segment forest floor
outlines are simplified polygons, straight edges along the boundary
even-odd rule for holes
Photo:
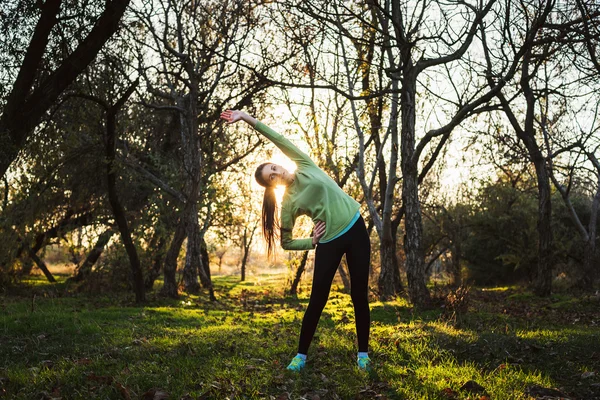
[[[35,278],[16,288],[0,292],[0,399],[241,399],[246,398],[287,399],[551,399],[555,398],[600,399],[600,295],[577,296],[561,293],[541,299],[520,288],[472,288],[466,297],[449,303],[441,301],[430,310],[417,311],[402,298],[385,303],[372,299],[371,357],[375,368],[368,374],[357,370],[353,313],[349,296],[334,285],[308,356],[306,368],[299,374],[284,369],[295,354],[301,319],[308,302],[308,286],[303,286],[298,298],[284,295],[285,279],[278,275],[261,275],[241,283],[237,277],[218,277],[214,280],[218,302],[209,302],[207,294],[185,295],[178,300],[162,299],[152,292],[146,305],[136,306],[129,295],[108,293],[94,296],[74,292],[64,282],[52,285]],[[441,298],[443,287],[431,291]]]

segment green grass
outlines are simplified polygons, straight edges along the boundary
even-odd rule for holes
[[[175,300],[163,299],[151,293],[145,307],[134,306],[126,294],[113,294],[93,297],[72,293],[64,282],[52,285],[35,280],[9,294],[0,294],[0,398],[15,399],[59,398],[66,399],[122,399],[153,398],[151,390],[168,393],[170,399],[223,398],[311,399],[382,398],[415,399],[480,399],[482,395],[459,390],[470,379],[483,386],[490,399],[528,399],[526,388],[532,384],[557,389],[574,398],[587,399],[600,398],[599,380],[600,358],[599,301],[597,297],[576,298],[563,293],[543,300],[515,288],[471,291],[469,312],[449,322],[440,309],[416,311],[403,299],[384,303],[372,300],[371,356],[375,363],[375,371],[368,376],[355,368],[356,351],[353,313],[350,298],[334,286],[309,353],[307,367],[299,374],[288,373],[284,368],[295,353],[302,316],[308,302],[309,288],[304,285],[298,299],[283,295],[284,277],[259,276],[242,283],[234,277],[224,277],[214,280],[219,301],[212,304],[204,293]],[[581,378],[585,372],[596,372],[591,377]]]

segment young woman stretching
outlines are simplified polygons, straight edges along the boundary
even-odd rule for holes
[[[272,163],[263,163],[256,169],[255,176],[257,182],[265,188],[262,213],[263,233],[268,245],[268,253],[272,254],[275,244],[276,228],[278,224],[276,213],[277,207],[274,189],[278,184],[286,187],[282,202],[280,221],[282,247],[287,250],[309,250],[316,247],[314,271],[310,300],[303,319],[299,342],[298,352],[286,369],[298,371],[304,367],[309,346],[313,337],[322,311],[326,304],[334,276],[343,255],[346,254],[351,280],[351,296],[354,307],[358,342],[358,353],[357,364],[360,369],[369,370],[368,346],[370,323],[370,313],[368,301],[368,284],[370,257],[370,239],[363,220],[359,212],[359,204],[349,196],[323,171],[306,155],[285,138],[251,116],[239,110],[228,110],[221,113],[221,118],[231,124],[241,120],[245,121],[270,140],[298,166],[294,174],[280,166]],[[309,215],[315,224],[312,238],[300,239],[292,239],[292,231],[296,218],[301,215]]]

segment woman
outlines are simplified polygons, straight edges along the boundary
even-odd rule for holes
[[[257,182],[265,188],[262,217],[264,236],[267,242],[269,255],[273,252],[276,234],[275,229],[278,224],[276,213],[277,209],[274,188],[280,184],[286,187],[282,202],[280,221],[282,247],[287,250],[309,250],[316,247],[314,271],[310,300],[303,319],[299,342],[298,353],[286,368],[293,371],[299,371],[304,367],[309,346],[315,332],[320,316],[328,298],[332,281],[342,257],[345,253],[351,278],[351,296],[355,313],[358,348],[357,364],[360,369],[369,371],[368,343],[369,337],[370,315],[368,300],[368,283],[370,256],[370,239],[359,210],[359,204],[340,189],[338,185],[306,155],[285,138],[246,113],[236,110],[226,110],[220,116],[230,124],[243,120],[269,139],[297,164],[296,173],[291,173],[281,166],[271,163],[263,163],[256,169],[255,176]],[[312,238],[300,239],[292,239],[292,231],[296,218],[300,215],[308,215],[315,223]]]

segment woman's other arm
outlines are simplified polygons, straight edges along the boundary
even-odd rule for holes
[[[326,228],[326,224],[322,221],[317,221],[313,229],[312,237],[310,238],[294,239],[292,233],[293,228],[295,224],[295,218],[284,203],[282,206],[281,215],[281,245],[284,250],[311,250],[318,244],[321,238],[325,234]]]

